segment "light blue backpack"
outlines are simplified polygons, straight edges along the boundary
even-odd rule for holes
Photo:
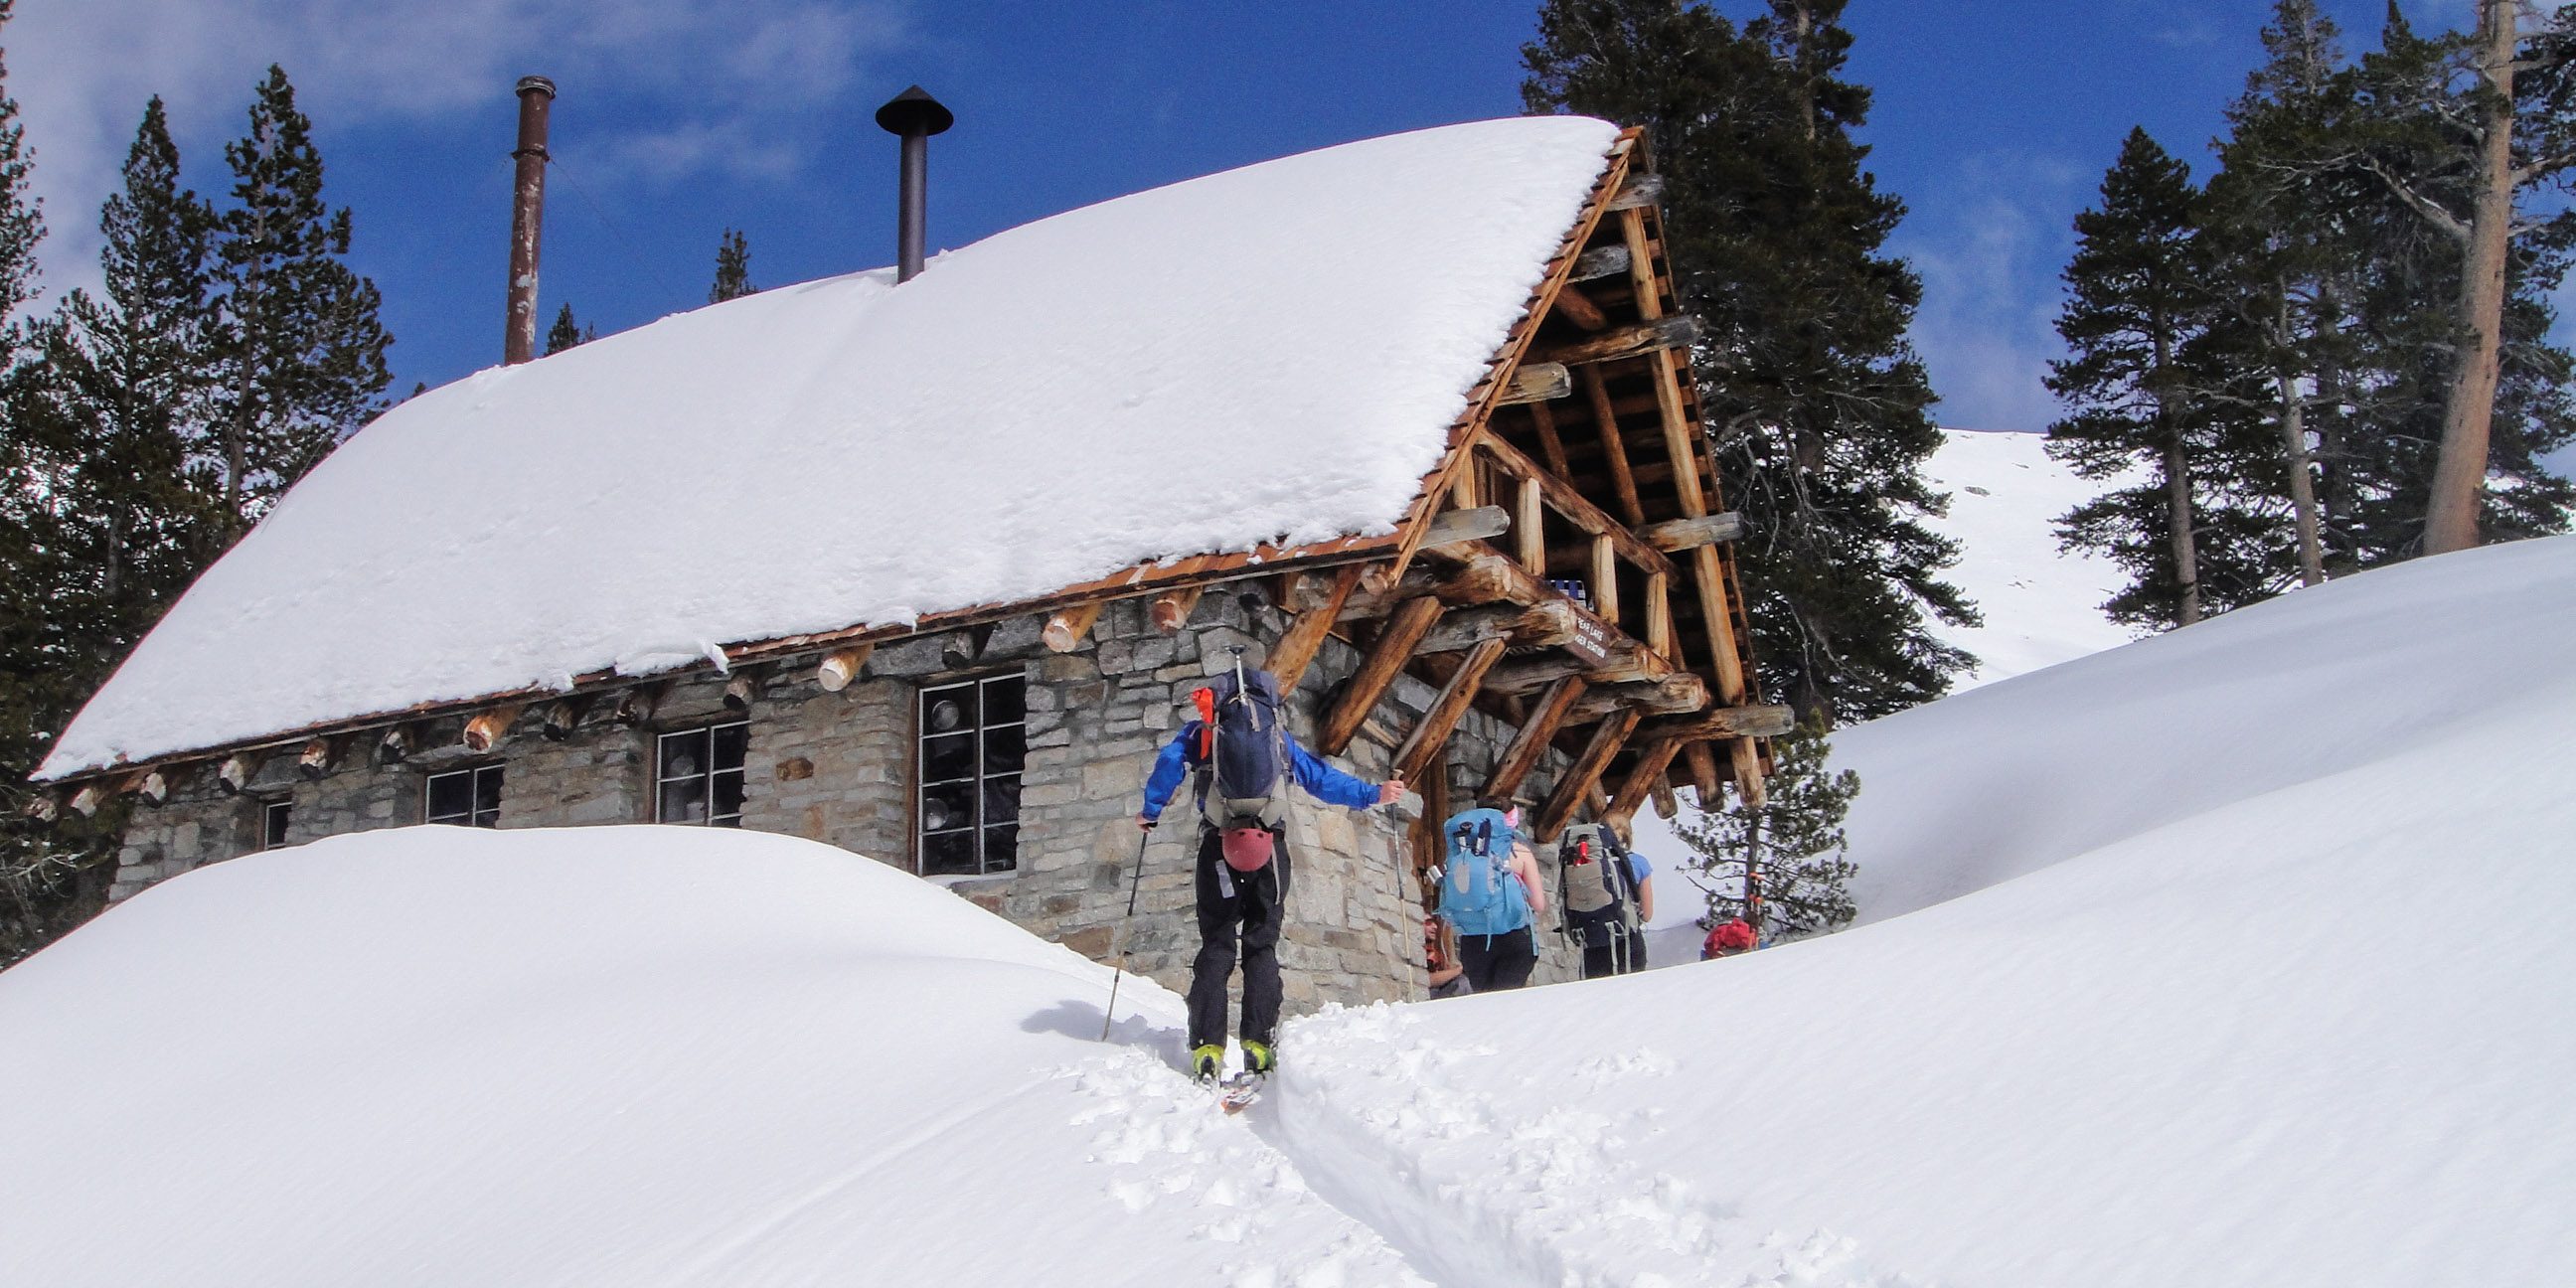
[[[1444,822],[1443,831],[1447,839],[1441,913],[1461,935],[1493,936],[1510,933],[1532,924],[1528,898],[1519,877],[1506,867],[1517,835],[1501,811],[1480,808],[1460,812]]]

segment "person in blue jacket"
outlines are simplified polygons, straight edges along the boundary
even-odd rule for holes
[[[1222,1058],[1228,1007],[1227,988],[1236,964],[1239,937],[1244,991],[1241,1034],[1248,1072],[1266,1074],[1275,1066],[1274,1040],[1282,994],[1276,948],[1282,930],[1290,878],[1290,855],[1280,828],[1231,830],[1208,816],[1208,775],[1202,773],[1197,791],[1202,812],[1195,875],[1196,913],[1201,939],[1188,996],[1188,1035],[1194,1074],[1212,1078]],[[1406,790],[1401,778],[1375,785],[1337,770],[1298,745],[1282,725],[1274,734],[1285,753],[1286,769],[1301,789],[1327,803],[1356,810],[1397,801]],[[1193,719],[1161,750],[1145,785],[1140,827],[1153,829],[1186,775],[1206,768],[1206,721]],[[1266,673],[1251,671],[1248,686],[1265,699],[1272,720],[1279,718],[1276,685]],[[1246,831],[1267,831],[1267,855],[1241,853]],[[1223,683],[1219,688],[1230,701],[1235,685]]]

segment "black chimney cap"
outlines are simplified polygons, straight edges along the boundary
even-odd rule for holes
[[[550,98],[555,97],[557,92],[555,84],[547,77],[536,75],[521,77],[514,92],[522,96],[532,92],[542,92]]]
[[[934,135],[947,131],[954,123],[954,115],[919,85],[914,85],[880,107],[874,116],[876,121],[885,131],[898,135]]]

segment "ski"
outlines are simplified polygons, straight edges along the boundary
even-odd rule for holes
[[[1259,1100],[1266,1079],[1265,1075],[1254,1073],[1242,1073],[1216,1084],[1222,1109],[1228,1115],[1239,1114]]]

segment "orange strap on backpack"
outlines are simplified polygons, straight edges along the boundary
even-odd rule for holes
[[[1212,755],[1216,720],[1213,688],[1204,687],[1193,691],[1191,696],[1200,716],[1202,724],[1201,744],[1198,752],[1203,761]]]

